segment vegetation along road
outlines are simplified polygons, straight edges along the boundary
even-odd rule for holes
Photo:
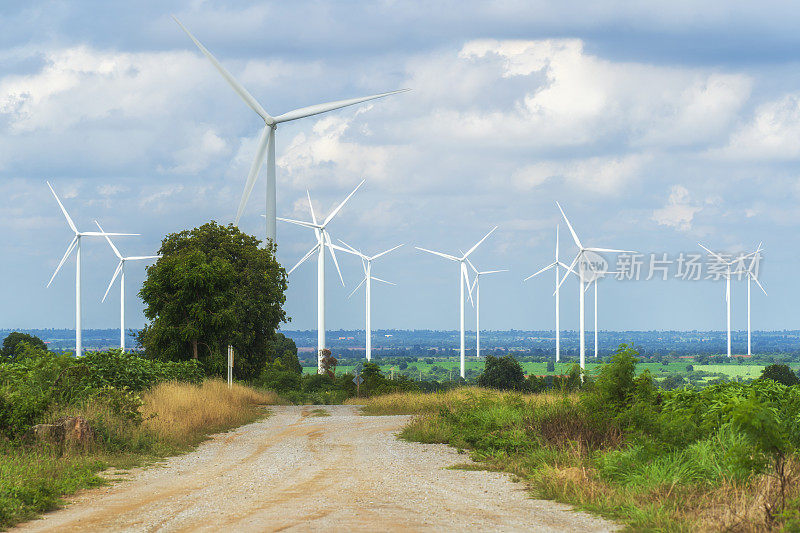
[[[275,407],[268,418],[213,437],[194,452],[168,459],[162,465],[134,471],[129,480],[81,493],[66,508],[20,526],[21,531],[127,531],[226,530],[235,531],[294,530],[425,531],[429,530],[556,531],[612,531],[615,525],[554,502],[530,499],[522,484],[512,482],[507,474],[447,468],[470,460],[447,445],[410,443],[396,439],[396,433],[409,422],[410,416],[361,416],[356,405]]]

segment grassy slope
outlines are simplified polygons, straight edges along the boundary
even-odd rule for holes
[[[237,385],[230,389],[221,380],[208,380],[201,386],[163,382],[144,394],[141,410],[144,420],[138,428],[129,422],[101,416],[89,406],[82,412],[72,412],[68,414],[81,414],[90,419],[104,420],[107,425],[106,434],[112,437],[88,453],[73,453],[62,455],[43,447],[26,448],[0,443],[0,528],[7,527],[58,507],[62,502],[61,498],[80,489],[98,485],[106,482],[96,474],[107,467],[126,468],[160,457],[187,451],[211,434],[242,425],[264,416],[265,411],[258,406],[277,403],[278,397],[274,393],[258,391]]]
[[[603,451],[589,451],[572,438],[582,430],[573,409],[577,396],[554,393],[524,396],[475,388],[465,388],[442,393],[426,394],[418,393],[394,394],[362,400],[365,414],[419,414],[401,434],[402,438],[417,442],[442,443],[470,450],[472,458],[482,462],[487,469],[508,471],[525,480],[536,496],[568,503],[619,521],[636,531],[761,531],[770,529],[764,521],[764,503],[774,496],[778,486],[773,478],[765,474],[743,479],[724,469],[726,451],[737,444],[735,435],[721,435],[675,453],[653,457],[634,447],[614,445]],[[792,497],[797,498],[800,487],[794,486]],[[605,435],[611,442],[623,436]],[[797,471],[798,466],[794,461],[791,466]]]

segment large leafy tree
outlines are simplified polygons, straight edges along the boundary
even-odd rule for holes
[[[47,352],[47,347],[44,341],[38,337],[33,335],[15,331],[7,335],[3,341],[0,351],[0,359],[5,358],[14,359],[23,348],[20,343],[25,343],[30,348],[37,348]]]
[[[764,368],[762,372],[761,379],[771,379],[779,383],[790,386],[800,383],[800,379],[788,365],[782,364],[773,364]]]
[[[501,357],[496,357],[491,355],[487,355],[485,361],[485,368],[481,375],[478,376],[477,382],[478,386],[505,390],[525,390],[526,384],[524,373],[520,364],[511,354]]]
[[[287,284],[286,272],[274,258],[274,244],[262,249],[259,239],[243,233],[232,224],[223,226],[212,221],[197,228],[167,235],[162,242],[159,253],[162,257],[153,265],[147,268],[147,277],[139,294],[146,305],[145,315],[150,321],[139,334],[139,341],[149,356],[167,360],[200,359],[212,373],[221,372],[225,365],[227,344],[233,345],[236,352],[234,370],[236,376],[245,379],[254,377],[272,357],[284,355],[280,350],[275,350],[276,330],[287,318],[283,309]]]

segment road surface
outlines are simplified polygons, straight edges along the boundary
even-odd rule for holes
[[[20,526],[19,531],[129,531],[134,532],[227,531],[610,531],[615,525],[557,503],[530,499],[522,484],[512,482],[507,474],[446,469],[451,465],[468,462],[468,457],[445,445],[409,443],[396,439],[396,433],[411,419],[407,416],[361,416],[356,406],[273,406],[270,418],[213,437],[193,452],[147,468],[134,470],[127,480],[84,492],[71,499],[67,507]]]

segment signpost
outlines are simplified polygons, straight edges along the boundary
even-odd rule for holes
[[[352,381],[356,384],[357,388],[357,397],[361,396],[360,395],[360,384],[364,381],[363,379],[358,371],[357,370],[355,376]]]
[[[228,374],[227,372],[228,385],[230,389],[232,386],[233,374],[234,356],[234,352],[233,347],[229,344],[227,354],[227,368]]]

